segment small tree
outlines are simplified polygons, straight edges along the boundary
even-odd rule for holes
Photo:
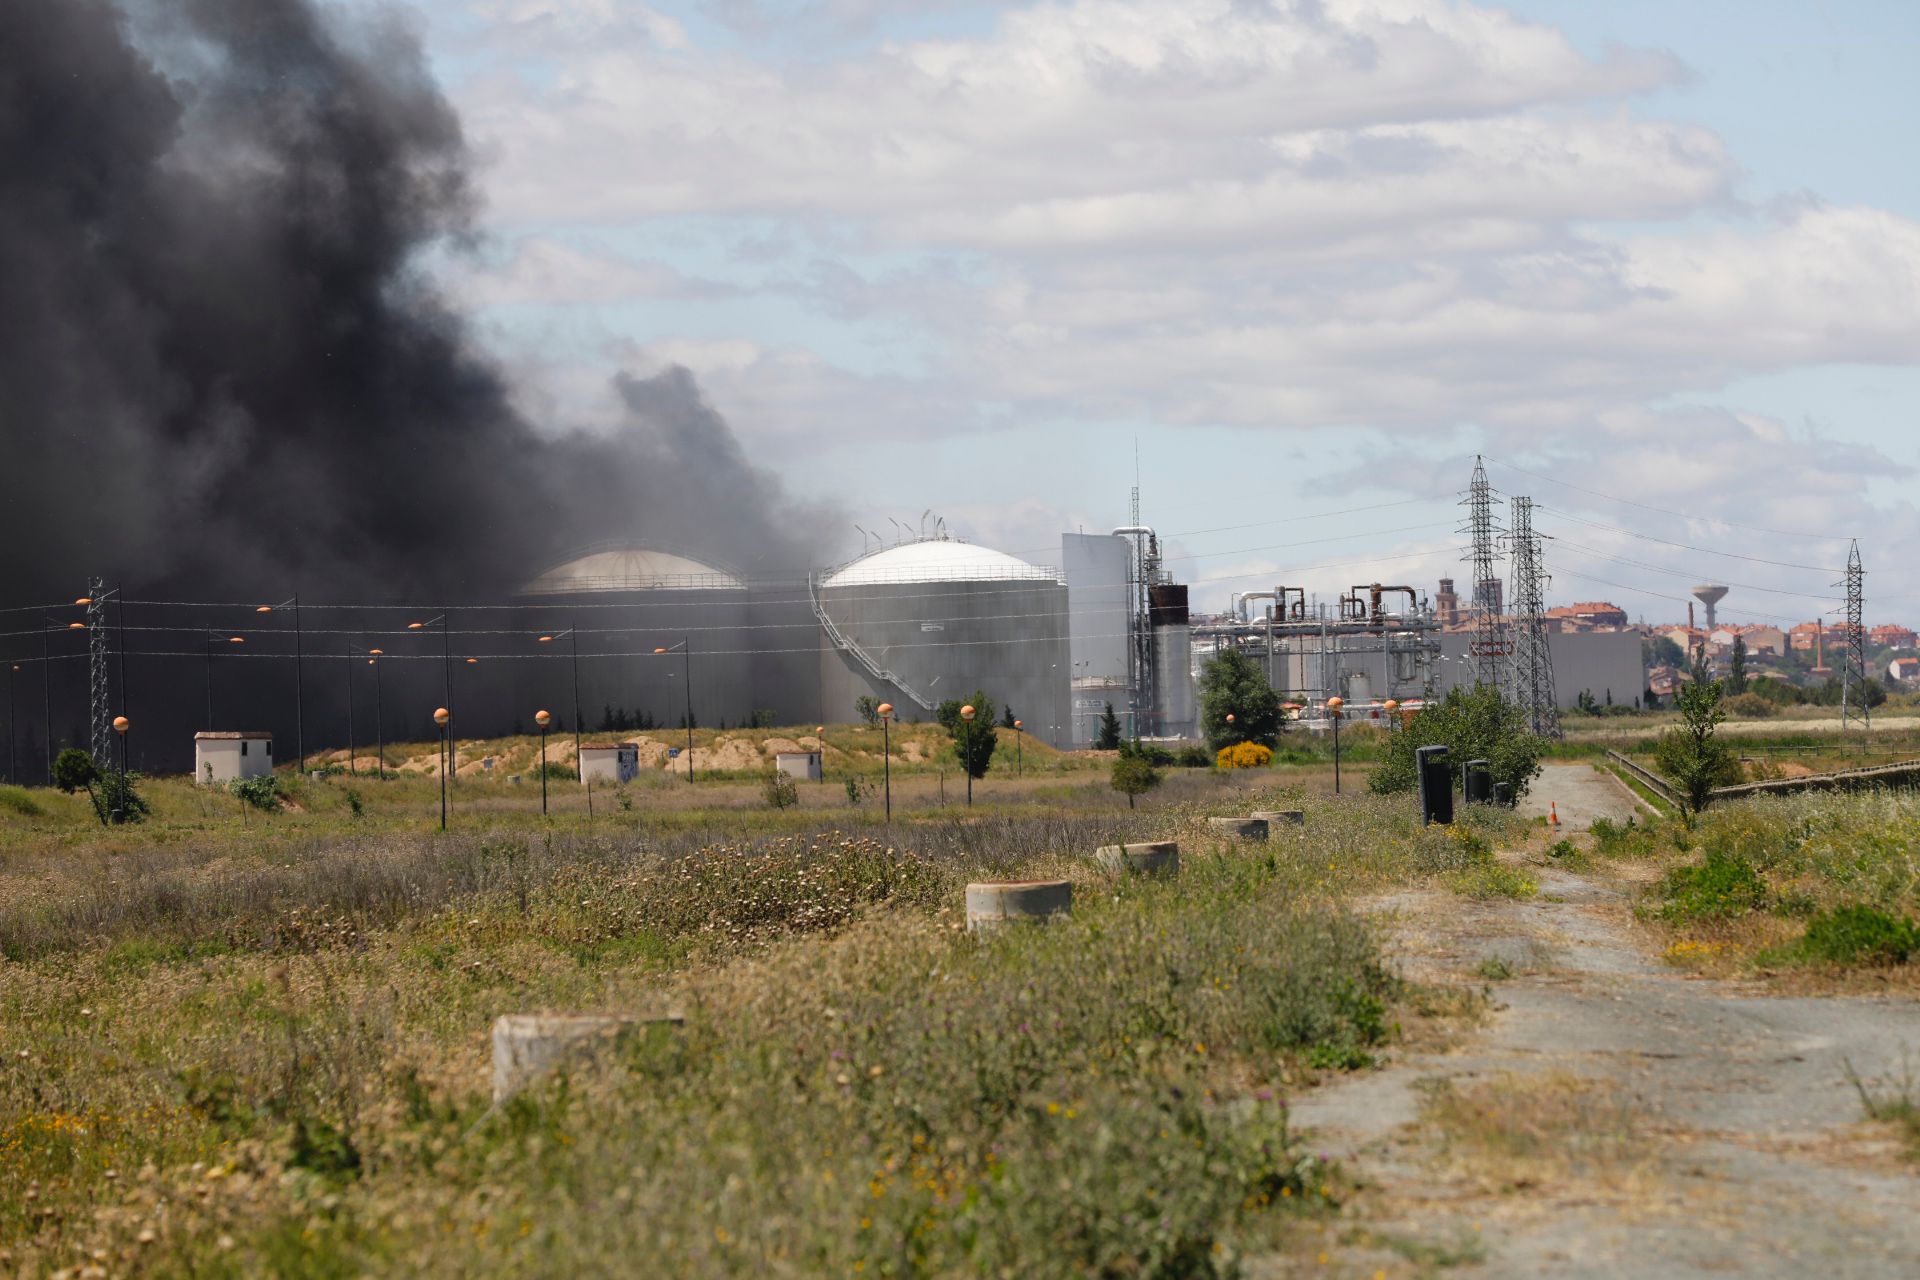
[[[975,780],[983,778],[988,772],[997,743],[997,730],[995,726],[996,704],[977,688],[966,700],[949,699],[941,703],[936,712],[936,719],[947,731],[952,741],[954,757]],[[974,706],[976,714],[969,735],[967,723],[960,716],[961,707],[968,704]]]
[[[1728,676],[1725,683],[1725,691],[1730,696],[1737,696],[1747,692],[1748,683],[1747,668],[1747,651],[1743,637],[1736,636],[1732,644]]]
[[[1263,671],[1239,649],[1225,648],[1207,662],[1201,673],[1202,730],[1213,752],[1240,742],[1252,742],[1272,748],[1285,725],[1279,696],[1270,686]],[[1230,724],[1226,718],[1230,713],[1234,718]]]
[[[1010,705],[1003,708],[1000,722],[1002,727],[1013,730],[1016,726],[1016,717]]]
[[[855,709],[857,714],[865,723],[872,725],[878,722],[878,708],[881,702],[878,698],[871,695],[862,695],[855,700]]]
[[[1710,661],[1704,645],[1694,651],[1691,663],[1691,673],[1693,682],[1698,685],[1712,683],[1714,678]]]
[[[1717,739],[1717,730],[1727,714],[1722,704],[1722,685],[1715,680],[1680,686],[1675,695],[1683,723],[1663,733],[1656,746],[1656,767],[1679,788],[1683,819],[1690,827],[1696,815],[1708,805],[1714,788],[1739,780],[1739,762],[1733,750]]]
[[[102,777],[90,755],[79,747],[69,747],[61,751],[54,761],[53,778],[55,786],[68,795],[85,788],[96,814],[103,826],[107,824],[107,816],[92,785]]]
[[[1576,707],[1582,714],[1591,715],[1600,715],[1600,709],[1590,689],[1583,689],[1576,697]]]
[[[1123,744],[1121,726],[1111,702],[1107,702],[1100,720],[1095,743],[1097,749],[1106,750],[1116,750]]]
[[[1127,795],[1130,810],[1135,807],[1136,797],[1157,787],[1163,779],[1138,742],[1122,741],[1111,771],[1111,785],[1113,789]]]

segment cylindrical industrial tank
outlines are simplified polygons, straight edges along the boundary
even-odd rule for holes
[[[1192,673],[1191,634],[1188,619],[1188,587],[1177,584],[1163,584],[1149,588],[1150,621],[1155,665],[1153,683],[1156,703],[1153,728],[1160,736],[1183,737],[1192,735],[1196,728],[1195,691]]]
[[[539,662],[515,664],[523,673],[515,696],[522,702],[570,714],[573,703],[572,628],[578,628],[581,717],[590,729],[598,726],[609,711],[647,717],[658,727],[682,725],[690,673],[693,719],[701,728],[747,724],[752,716],[755,633],[750,626],[748,586],[733,574],[687,556],[629,543],[601,545],[544,572],[521,588],[520,628],[530,634],[517,638]],[[690,649],[690,659],[678,650],[683,643]],[[540,643],[542,633],[556,639]]]
[[[931,720],[938,703],[980,690],[1023,720],[1027,733],[1061,746],[1070,739],[1069,701],[1070,671],[1067,588],[1059,573],[991,549],[946,537],[904,543],[871,553],[816,578],[815,592],[823,635],[821,687],[826,717],[849,717],[859,696],[869,695],[893,702],[904,720]]]

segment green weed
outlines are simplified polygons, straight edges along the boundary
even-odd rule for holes
[[[1662,880],[1658,891],[1665,901],[1657,910],[1659,918],[1676,923],[1732,919],[1765,907],[1771,898],[1767,886],[1750,862],[1741,855],[1710,847],[1700,864],[1673,868]]]

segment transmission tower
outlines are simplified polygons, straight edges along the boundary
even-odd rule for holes
[[[112,768],[112,714],[110,708],[108,630],[104,580],[94,576],[88,583],[87,623],[89,648],[90,718],[90,749],[96,767],[104,772]]]
[[[1870,711],[1866,696],[1865,637],[1863,622],[1863,571],[1857,539],[1851,545],[1844,581],[1846,592],[1846,649],[1842,664],[1842,709],[1843,731],[1857,725],[1864,731],[1870,729]]]
[[[1500,533],[1494,511],[1498,496],[1488,481],[1482,459],[1478,455],[1469,488],[1460,503],[1467,508],[1466,522],[1460,530],[1471,539],[1472,572],[1471,601],[1475,611],[1471,644],[1477,682],[1498,689],[1501,663],[1500,618],[1503,610],[1502,583],[1494,568],[1498,556],[1497,541]]]
[[[1550,579],[1544,572],[1541,536],[1533,530],[1531,497],[1516,496],[1511,499],[1512,529],[1507,539],[1511,549],[1512,579],[1511,607],[1515,629],[1511,671],[1514,702],[1526,712],[1532,733],[1557,739],[1561,736],[1550,646],[1544,616],[1544,589]]]

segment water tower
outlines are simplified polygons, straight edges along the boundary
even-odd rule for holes
[[[1729,590],[1728,586],[1707,584],[1694,586],[1691,590],[1691,594],[1704,605],[1706,610],[1705,629],[1709,635],[1716,627],[1716,604],[1725,597]]]

